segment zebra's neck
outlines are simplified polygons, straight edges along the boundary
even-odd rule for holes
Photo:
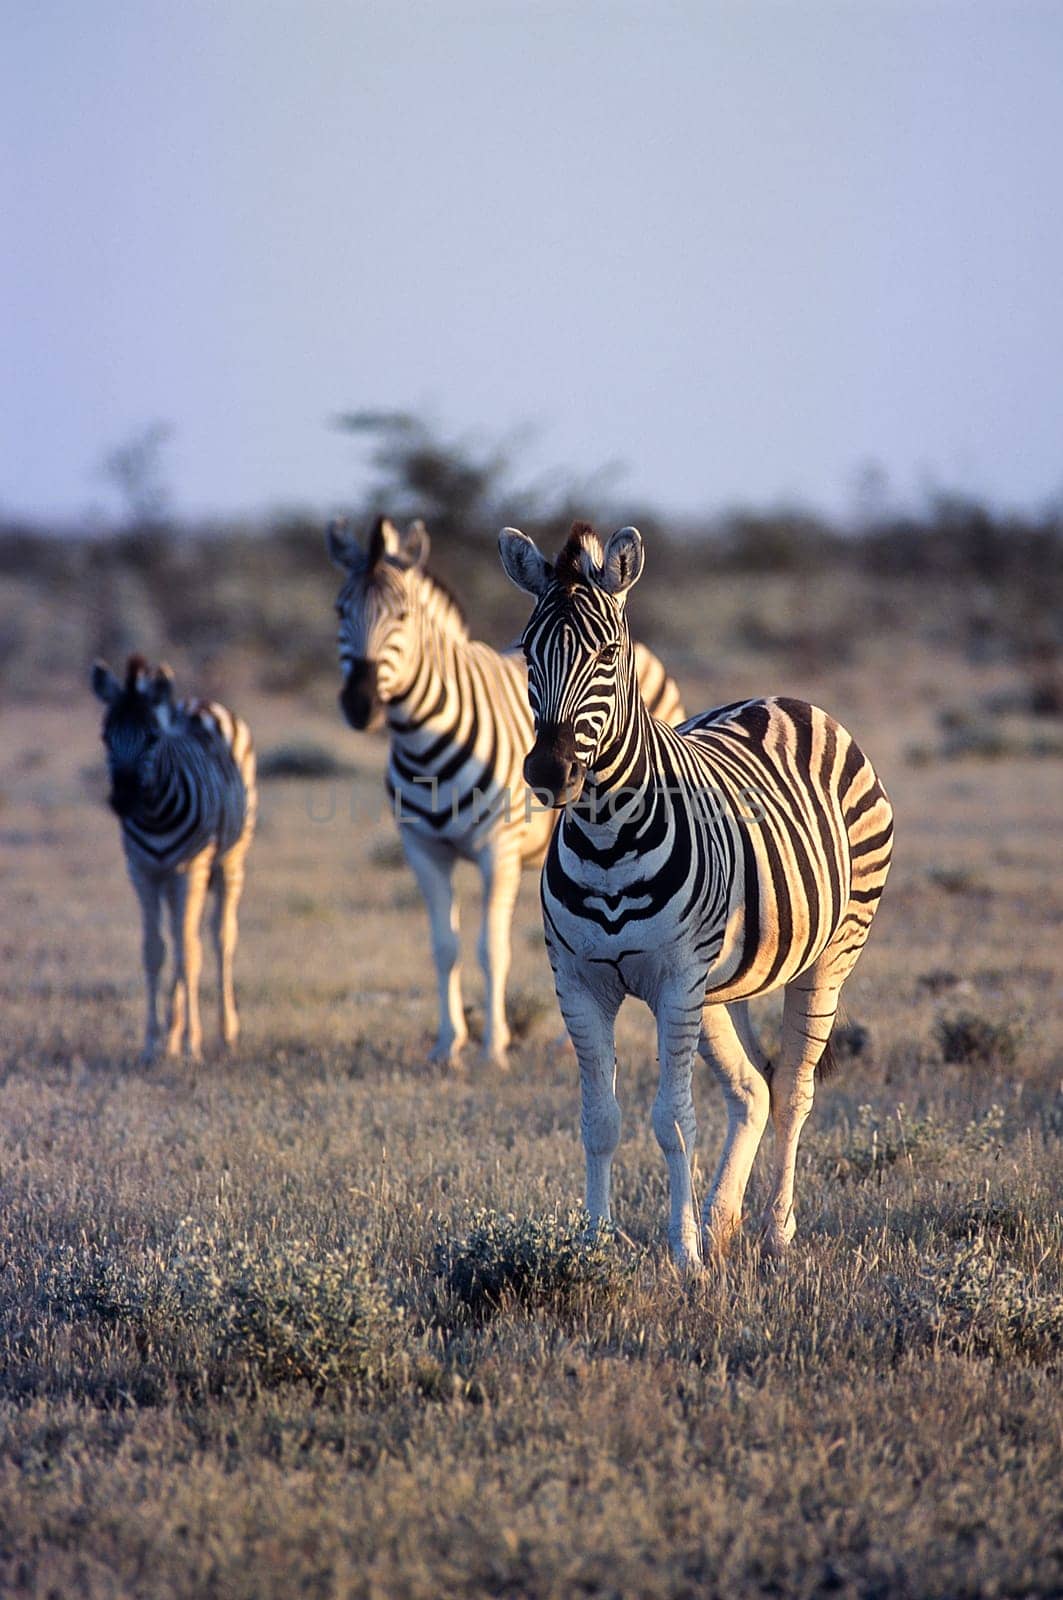
[[[400,742],[415,737],[425,731],[448,728],[453,719],[453,698],[457,694],[460,657],[470,644],[463,621],[458,627],[437,618],[428,607],[421,605],[417,612],[417,643],[408,660],[405,685],[390,699],[387,708],[387,720],[391,736]]]
[[[625,827],[625,819],[632,810],[642,816],[654,803],[659,789],[660,771],[658,726],[645,705],[638,682],[633,651],[629,643],[626,648],[625,670],[620,676],[622,690],[604,740],[586,780],[584,795],[574,808],[574,815],[585,830],[615,835]]]

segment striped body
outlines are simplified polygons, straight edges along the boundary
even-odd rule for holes
[[[220,1025],[224,1045],[234,1046],[239,1030],[232,971],[237,937],[237,913],[257,810],[255,754],[248,724],[219,703],[201,700],[176,701],[168,668],[151,669],[141,657],[131,657],[124,686],[102,662],[93,670],[93,688],[108,707],[103,732],[112,787],[110,802],[119,817],[128,870],[141,905],[148,1009],[144,1056],[152,1059],[159,1046],[158,981],[165,954],[162,926],[164,906],[169,910],[174,946],[174,968],[166,1046],[171,1055],[184,1047],[190,1056],[199,1057],[202,1046],[198,988],[202,961],[200,926],[208,888],[215,891],[214,937],[218,956]]]
[[[523,656],[518,652],[499,652],[470,638],[462,610],[442,584],[426,572],[428,537],[419,523],[403,539],[387,521],[379,523],[367,552],[335,525],[329,533],[329,554],[349,574],[337,601],[340,664],[345,678],[340,704],[355,727],[371,727],[384,710],[389,738],[387,781],[404,847],[428,905],[439,994],[440,1022],[433,1058],[451,1060],[467,1039],[458,968],[458,922],[451,886],[452,868],[459,857],[476,862],[484,881],[484,918],[479,950],[487,985],[486,1055],[502,1064],[509,1039],[503,1000],[510,956],[510,924],[522,867],[542,861],[557,819],[533,794],[523,778],[523,762],[534,736]],[[677,688],[653,654],[636,644],[639,679],[659,715],[676,721],[682,716]]]
[[[134,811],[121,818],[123,842],[129,863],[142,871],[165,873],[180,869],[206,850],[218,863],[242,841],[250,841],[257,805],[254,748],[248,724],[216,701],[192,700],[175,704],[175,714],[158,749],[152,787],[144,793]]]
[[[784,697],[735,703],[669,728],[654,718],[641,698],[624,612],[626,594],[643,569],[638,531],[620,530],[604,549],[590,529],[578,524],[556,567],[546,562],[526,535],[506,529],[499,543],[507,573],[538,602],[523,636],[537,737],[524,771],[564,811],[541,877],[544,927],[561,1007],[580,1061],[589,1207],[596,1218],[609,1216],[609,1171],[619,1132],[612,1033],[619,1004],[630,993],[649,1003],[657,1020],[661,1080],[653,1123],[669,1166],[672,1201],[670,1239],[684,1265],[725,1246],[739,1224],[748,1174],[770,1110],[776,1125],[775,1174],[762,1234],[766,1249],[779,1252],[794,1234],[793,1183],[798,1136],[812,1103],[814,1072],[826,1047],[841,988],[867,937],[888,871],[893,829],[889,801],[869,761],[842,727],[820,709]],[[728,1103],[729,1133],[699,1229],[694,1216],[690,1170],[696,1130],[691,1091],[692,1064],[699,1049],[717,1076]],[[747,1000],[780,988],[785,991],[782,1055],[769,1075],[750,1021]]]
[[[870,764],[845,730],[824,712],[802,702],[779,698],[742,702],[690,719],[677,731],[640,718],[639,759],[601,787],[589,782],[579,803],[565,812],[543,871],[542,900],[549,933],[563,950],[619,961],[635,992],[648,1000],[678,960],[705,968],[705,998],[717,1003],[743,1000],[783,986],[827,956],[840,968],[853,960],[867,935],[888,864],[891,829],[889,804]],[[622,800],[610,806],[606,796],[626,789]],[[594,813],[608,817],[604,827],[593,825]]]

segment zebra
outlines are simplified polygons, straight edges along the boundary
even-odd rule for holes
[[[165,665],[153,667],[139,654],[128,658],[124,684],[103,660],[93,663],[91,688],[106,707],[102,733],[110,779],[109,804],[119,818],[128,872],[141,905],[147,1017],[142,1059],[149,1063],[159,1051],[158,986],[164,957],[163,904],[169,909],[175,959],[165,1051],[198,1059],[203,1049],[198,994],[202,959],[200,927],[208,887],[216,891],[212,927],[218,962],[221,1039],[226,1049],[235,1047],[240,1029],[233,984],[233,962],[237,939],[237,914],[257,811],[256,760],[248,723],[217,702],[197,699],[175,701],[173,672]]]
[[[365,550],[344,520],[329,525],[326,540],[329,557],[346,574],[336,602],[343,716],[353,728],[366,729],[386,721],[389,738],[387,782],[405,854],[428,909],[438,992],[439,1029],[429,1060],[456,1064],[467,1041],[459,971],[459,917],[451,883],[457,859],[472,860],[482,877],[483,908],[477,955],[487,984],[483,1058],[504,1069],[510,1037],[505,1011],[512,917],[522,869],[541,862],[556,818],[535,802],[521,776],[522,762],[534,738],[521,652],[500,652],[471,638],[463,610],[447,586],[426,571],[431,542],[423,522],[414,522],[402,535],[388,518],[378,519]],[[677,687],[652,652],[635,645],[642,690],[658,715],[675,722],[683,716]]]
[[[525,781],[562,812],[540,879],[544,927],[558,998],[579,1061],[587,1207],[594,1222],[610,1219],[610,1171],[620,1132],[614,1041],[615,1017],[626,994],[643,999],[656,1016],[660,1079],[651,1119],[667,1165],[670,1191],[669,1243],[679,1266],[697,1270],[706,1255],[721,1256],[739,1227],[750,1169],[770,1113],[775,1129],[774,1164],[760,1238],[766,1254],[782,1254],[796,1230],[793,1196],[798,1139],[813,1102],[814,1076],[825,1055],[841,987],[864,945],[888,872],[893,828],[890,802],[870,763],[843,727],[818,708],[786,697],[737,701],[669,728],[653,717],[638,692],[625,613],[626,595],[643,571],[644,551],[639,531],[622,527],[603,546],[588,524],[576,524],[555,565],[548,562],[527,535],[507,527],[498,540],[505,572],[536,601],[523,636],[536,738],[524,766]],[[698,1228],[690,1170],[697,1129],[690,1085],[696,1051],[707,1061],[725,1093],[728,1122],[726,1140]],[[783,1046],[769,1071],[750,1020],[748,1000],[783,988]]]

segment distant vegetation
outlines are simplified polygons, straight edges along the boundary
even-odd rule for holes
[[[460,590],[478,631],[496,643],[509,642],[523,613],[494,558],[494,537],[506,521],[524,526],[547,544],[559,543],[574,516],[587,517],[606,528],[633,520],[648,538],[655,597],[640,606],[642,632],[664,646],[673,632],[669,608],[681,584],[696,583],[709,600],[706,634],[720,644],[793,658],[799,666],[824,655],[838,663],[869,638],[919,632],[928,641],[977,659],[1014,661],[1023,675],[1018,709],[1056,716],[1063,708],[1063,502],[1036,514],[1000,513],[957,494],[931,494],[920,513],[891,511],[881,488],[849,527],[799,508],[733,509],[672,524],[657,511],[620,498],[608,471],[583,482],[561,472],[527,485],[517,473],[518,442],[487,447],[443,438],[429,423],[401,413],[359,412],[337,418],[336,425],[368,445],[374,481],[349,515],[364,528],[383,510],[397,519],[424,517],[433,538],[433,567]],[[134,648],[168,651],[199,680],[229,673],[233,651],[250,660],[257,688],[296,693],[335,671],[331,605],[337,583],[323,552],[323,518],[296,510],[261,520],[181,524],[167,512],[171,500],[161,457],[168,431],[156,423],[107,457],[102,469],[124,508],[120,527],[75,535],[0,519],[0,674],[11,693],[46,690],[97,654],[115,658]],[[744,608],[725,616],[711,600],[712,584],[729,580],[732,599],[753,578],[777,580],[785,622],[765,602],[763,588],[745,590]],[[824,605],[826,579],[848,586],[845,604]]]

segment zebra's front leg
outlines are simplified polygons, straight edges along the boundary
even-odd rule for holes
[[[452,884],[455,856],[448,845],[421,837],[410,828],[402,828],[401,837],[406,857],[416,877],[428,910],[438,992],[439,1022],[438,1036],[429,1057],[432,1062],[456,1062],[468,1038],[461,995],[459,917]]]
[[[723,1089],[727,1109],[728,1125],[725,1143],[702,1214],[704,1255],[722,1256],[741,1226],[743,1203],[751,1169],[770,1113],[769,1086],[760,1065],[764,1062],[749,1019],[747,1007],[742,1003],[729,1008],[718,1004],[705,1006],[698,1049]]]
[[[684,1271],[697,1271],[701,1265],[701,1237],[693,1196],[692,1165],[697,1130],[692,1095],[693,1064],[701,1028],[704,974],[699,981],[663,996],[657,1011],[657,1021],[660,1080],[652,1114],[654,1132],[667,1162],[670,1194],[669,1244],[676,1263]]]
[[[500,849],[491,843],[476,858],[482,876],[484,901],[478,955],[485,979],[485,1008],[486,1018],[483,1057],[501,1069],[506,1067],[510,1035],[506,1015],[506,989],[511,957],[511,923],[520,880],[521,862],[515,850]]]
[[[595,987],[591,989],[583,975],[559,970],[554,973],[560,1008],[579,1063],[581,1098],[581,1132],[586,1164],[586,1207],[593,1223],[611,1220],[610,1192],[612,1160],[620,1138],[621,1114],[616,1092],[615,1020],[624,994],[612,973],[605,969],[594,973]]]
[[[805,974],[785,989],[780,1059],[772,1075],[770,1089],[771,1109],[775,1133],[774,1169],[771,1190],[762,1223],[762,1248],[768,1256],[783,1254],[797,1230],[794,1209],[794,1187],[799,1136],[813,1105],[815,1071],[829,1038],[840,994],[836,985],[816,985],[811,974]]]
[[[185,868],[174,873],[170,881],[169,899],[175,950],[175,974],[170,1026],[167,1048],[171,1056],[180,1053],[182,1041],[188,1058],[199,1061],[202,1053],[202,1032],[199,1005],[199,986],[202,964],[201,925],[211,866],[210,852],[203,852]]]
[[[232,855],[216,868],[215,897],[212,925],[218,968],[218,993],[220,1030],[223,1046],[231,1051],[239,1038],[239,1018],[236,1004],[233,973],[234,958],[238,935],[238,909],[244,881],[243,859],[234,860]]]
[[[142,919],[142,954],[146,985],[147,1010],[144,1043],[141,1058],[144,1063],[150,1063],[157,1055],[159,1036],[158,1000],[159,975],[165,958],[165,946],[161,930],[162,910],[160,885],[158,878],[137,872],[132,879],[140,903]]]

